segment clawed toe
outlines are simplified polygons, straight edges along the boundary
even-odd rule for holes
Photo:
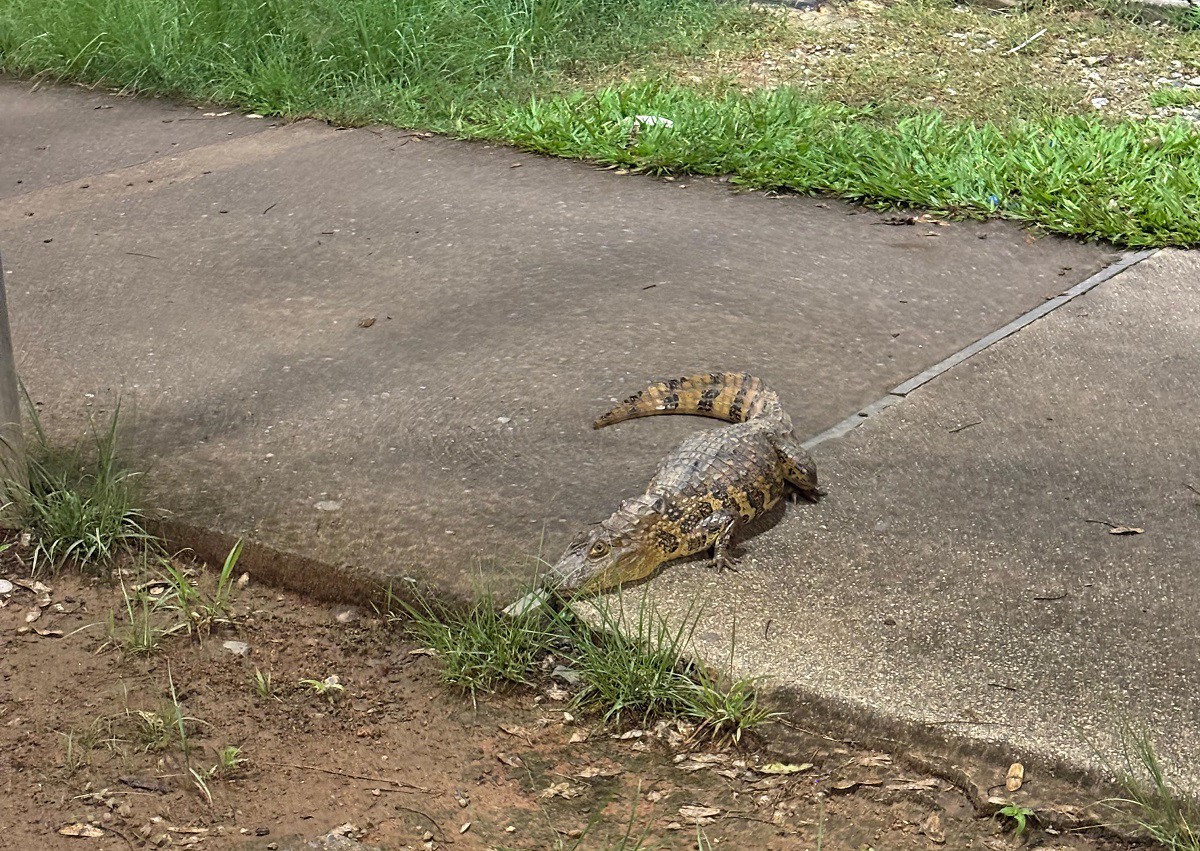
[[[731,557],[726,556],[718,557],[713,560],[713,566],[718,573],[722,573],[726,571],[738,573],[737,560]]]

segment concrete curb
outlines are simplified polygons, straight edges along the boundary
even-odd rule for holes
[[[1160,249],[1149,249],[1128,254],[1061,294],[1028,311],[1007,324],[963,348],[894,388],[884,396],[803,443],[804,447],[809,449],[829,440],[843,437],[870,418],[899,403],[911,393],[963,362],[1054,311],[1106,281],[1157,253]]]

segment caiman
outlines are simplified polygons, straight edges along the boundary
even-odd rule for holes
[[[789,484],[800,497],[815,502],[822,496],[813,460],[792,433],[792,424],[776,393],[750,374],[710,373],[659,382],[633,395],[598,418],[592,426],[597,429],[634,418],[667,414],[709,416],[732,424],[691,436],[662,461],[643,495],[624,501],[610,517],[576,537],[546,577],[546,585],[560,592],[595,592],[644,578],[663,563],[712,549],[714,566],[720,571],[733,566],[732,544],[740,528],[781,501]]]

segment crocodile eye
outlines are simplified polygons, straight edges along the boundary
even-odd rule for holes
[[[610,548],[609,544],[604,541],[597,541],[591,548],[589,552],[589,558],[599,558],[604,556],[609,552]]]

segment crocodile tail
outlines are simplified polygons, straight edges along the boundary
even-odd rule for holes
[[[780,425],[790,431],[790,423],[776,393],[757,378],[745,373],[703,373],[681,378],[660,381],[629,397],[598,418],[592,426],[597,429],[633,418],[670,414],[706,416],[733,423],[763,418],[779,421]]]

